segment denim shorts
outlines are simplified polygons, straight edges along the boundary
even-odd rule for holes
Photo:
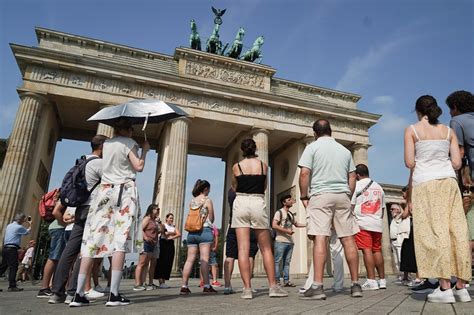
[[[50,247],[49,254],[48,258],[52,260],[59,260],[64,249],[66,243],[64,237],[64,228],[59,228],[61,229],[55,229],[49,230],[49,234],[51,238],[50,243]]]
[[[217,253],[215,251],[211,251],[209,257],[209,265],[218,265],[217,258]]]
[[[187,246],[191,247],[192,246],[197,246],[201,244],[212,244],[214,239],[213,232],[212,234],[212,229],[209,227],[205,227],[199,232],[189,233],[187,237]]]
[[[146,241],[144,241],[144,245],[143,250],[144,253],[150,253],[150,254],[154,252],[156,247],[156,245],[157,244]]]

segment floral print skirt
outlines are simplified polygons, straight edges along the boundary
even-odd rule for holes
[[[116,251],[120,251],[128,253],[132,252],[141,253],[143,246],[143,242],[142,231],[139,220],[140,216],[140,209],[137,189],[134,180],[121,185],[102,184],[97,187],[98,191],[92,201],[85,225],[81,249],[81,257],[101,258],[110,256]]]
[[[469,282],[471,278],[471,256],[468,238],[468,227],[464,213],[460,191],[454,178],[447,178],[439,180],[433,180],[413,186],[412,200],[415,252],[418,271],[421,278],[440,278],[449,279],[453,276]]]

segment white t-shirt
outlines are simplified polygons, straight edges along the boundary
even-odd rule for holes
[[[34,247],[29,247],[31,248],[28,248],[23,259],[21,263],[23,264],[27,264],[31,263],[29,261],[30,258],[33,259]]]
[[[370,182],[371,178],[365,178],[357,181],[355,191],[352,197],[351,205],[355,205],[354,212],[360,229],[375,232],[383,232],[383,215],[385,207],[384,192],[381,186],[374,181],[366,191],[356,198],[357,194],[363,190]]]
[[[138,150],[138,145],[136,141],[127,137],[117,136],[105,141],[103,147],[103,163],[102,184],[122,184],[135,179],[136,175],[136,171],[134,170],[128,157],[129,153],[136,147]]]
[[[73,216],[74,216],[76,211],[76,207],[67,207],[64,213],[64,215],[69,214]],[[65,231],[71,231],[73,229],[74,225],[74,223],[70,223],[65,227]]]
[[[103,160],[101,158],[97,159],[94,159],[90,161],[86,164],[85,173],[85,177],[87,184],[87,188],[89,191],[97,184],[95,183],[100,183],[102,175]],[[97,190],[98,189],[94,189],[91,194],[89,198],[83,205],[89,205],[95,194]],[[86,155],[86,159],[96,156],[97,155]]]

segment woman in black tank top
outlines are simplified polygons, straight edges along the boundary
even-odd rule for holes
[[[242,299],[252,299],[251,276],[249,257],[250,239],[250,229],[254,229],[263,258],[265,270],[267,274],[270,290],[269,295],[272,297],[283,297],[289,294],[277,285],[275,278],[274,257],[272,252],[269,219],[265,201],[265,192],[267,184],[267,172],[268,168],[266,164],[257,158],[256,151],[256,145],[253,139],[245,139],[241,144],[241,149],[243,153],[244,159],[233,166],[233,170],[232,185],[237,194],[233,206],[232,227],[236,230],[238,249],[238,262],[241,276],[244,286],[242,294]]]

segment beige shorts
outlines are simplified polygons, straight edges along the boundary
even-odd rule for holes
[[[233,208],[232,225],[233,228],[240,228],[265,229],[269,229],[269,218],[266,206],[265,200],[265,196],[261,195],[245,194],[237,193],[236,199],[233,204]]]
[[[349,196],[344,193],[325,193],[323,194],[311,196],[307,209],[307,235],[318,235],[331,236],[331,228],[333,225],[337,235],[339,238],[348,236],[352,236],[359,232],[359,228],[356,222],[356,220],[351,210],[351,205]]]

